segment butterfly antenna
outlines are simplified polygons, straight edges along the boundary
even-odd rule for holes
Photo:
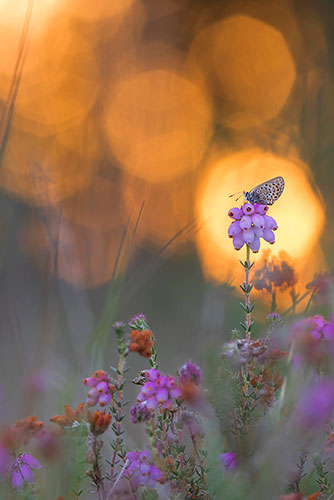
[[[228,196],[231,197],[229,198],[236,196],[234,195],[239,195],[237,194],[241,193],[238,199],[239,199],[242,194],[242,192],[237,192]]]

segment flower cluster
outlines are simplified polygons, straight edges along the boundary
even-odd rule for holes
[[[331,378],[324,378],[324,379],[317,381],[303,393],[296,410],[296,414],[298,425],[305,429],[316,429],[322,426],[334,416],[334,380]]]
[[[192,363],[191,361],[187,360],[182,366],[179,370],[179,376],[180,384],[193,383],[197,385],[201,383],[202,379],[202,373],[200,367]]]
[[[149,409],[146,403],[139,403],[131,407],[130,412],[130,418],[132,423],[138,423],[147,421],[151,419],[153,415],[152,411]]]
[[[32,469],[40,469],[41,467],[40,463],[32,456],[26,453],[25,454],[21,454],[16,457],[11,467],[12,477],[12,482],[13,488],[22,489],[24,485],[24,482],[32,483],[34,480],[34,474]]]
[[[315,365],[321,365],[334,356],[334,320],[325,321],[323,317],[318,315],[296,322],[291,329],[291,341],[294,343],[297,353],[294,359],[294,364],[298,365],[302,359]]]
[[[261,267],[257,270],[255,272],[253,281],[255,289],[260,290],[265,290],[270,293],[275,289],[279,288],[282,292],[283,289],[292,288],[297,284],[297,277],[294,269],[288,261],[288,257],[284,252],[280,252],[279,258],[273,256],[269,261],[268,255],[265,256]]]
[[[90,423],[90,431],[96,436],[101,434],[105,432],[108,428],[111,422],[111,414],[107,414],[105,411],[101,412],[97,411],[93,414],[91,412],[87,412],[88,420]]]
[[[110,402],[111,398],[111,394],[117,390],[115,386],[106,372],[102,370],[98,370],[90,377],[84,379],[83,384],[90,388],[85,402],[87,406],[93,406],[98,404],[102,407],[104,407]]]
[[[141,313],[138,314],[132,317],[128,323],[129,327],[134,330],[140,330],[138,331],[145,330],[149,330],[149,326],[145,314]]]
[[[219,461],[222,467],[231,472],[235,470],[236,469],[238,465],[237,461],[237,457],[235,453],[231,452],[225,452],[227,453],[220,454],[218,458]]]
[[[140,330],[136,329],[131,331],[130,336],[131,341],[128,349],[132,352],[138,352],[142,356],[148,358],[152,356],[152,348],[154,345],[153,335],[152,331],[148,330]]]
[[[170,375],[161,375],[157,369],[151,369],[146,372],[146,381],[137,397],[137,401],[140,403],[145,403],[149,411],[154,411],[160,404],[163,409],[169,409],[172,405],[172,399],[180,399],[181,395],[181,391],[176,382],[175,378]]]
[[[272,245],[275,241],[275,236],[273,232],[278,228],[276,221],[265,213],[269,210],[267,205],[253,204],[246,202],[241,208],[235,207],[229,210],[228,215],[234,220],[230,225],[228,231],[229,238],[233,238],[233,245],[236,250],[240,250],[244,245],[246,243],[254,253],[258,253],[260,246],[260,239],[261,237]]]
[[[156,482],[162,479],[162,473],[158,467],[150,462],[150,453],[147,451],[143,451],[141,452],[128,452],[125,458],[130,462],[127,468],[131,476],[131,482],[133,487],[136,488],[140,486],[145,486],[149,488],[155,488]]]

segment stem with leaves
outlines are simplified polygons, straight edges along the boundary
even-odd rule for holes
[[[125,332],[125,325],[122,323],[114,325],[118,343],[118,350],[119,358],[118,367],[116,371],[117,375],[117,380],[115,384],[116,390],[115,394],[112,395],[112,405],[111,409],[114,421],[111,426],[114,433],[115,437],[111,445],[113,449],[113,455],[110,463],[111,469],[110,480],[112,489],[115,479],[115,468],[118,463],[117,457],[121,459],[124,465],[126,462],[126,449],[123,440],[124,429],[122,427],[122,422],[124,418],[124,414],[123,410],[127,403],[124,399],[123,392],[125,381],[125,374],[128,370],[126,366],[126,359],[129,353],[128,343],[124,340]],[[136,498],[131,482],[128,470],[126,473],[132,490],[133,498]]]
[[[245,301],[244,303],[240,303],[242,307],[246,314],[245,322],[242,322],[241,325],[245,332],[246,340],[249,340],[251,335],[251,330],[253,323],[251,316],[251,314],[254,308],[255,304],[251,304],[250,297],[250,293],[253,287],[249,280],[249,276],[250,270],[254,264],[250,262],[250,247],[246,244],[246,259],[244,262],[240,260],[241,265],[245,268],[245,279],[242,285],[239,285],[244,293]]]

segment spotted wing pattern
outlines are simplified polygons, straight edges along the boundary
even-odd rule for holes
[[[247,201],[253,204],[256,203],[268,205],[272,205],[281,195],[284,189],[285,183],[284,179],[279,176],[260,184],[253,188],[250,192],[246,192],[245,195]]]

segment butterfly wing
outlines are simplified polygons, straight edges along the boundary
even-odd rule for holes
[[[256,203],[268,205],[272,205],[281,195],[284,189],[285,183],[284,179],[281,177],[276,177],[260,184],[255,187],[248,193],[246,197],[249,202],[253,204]]]

